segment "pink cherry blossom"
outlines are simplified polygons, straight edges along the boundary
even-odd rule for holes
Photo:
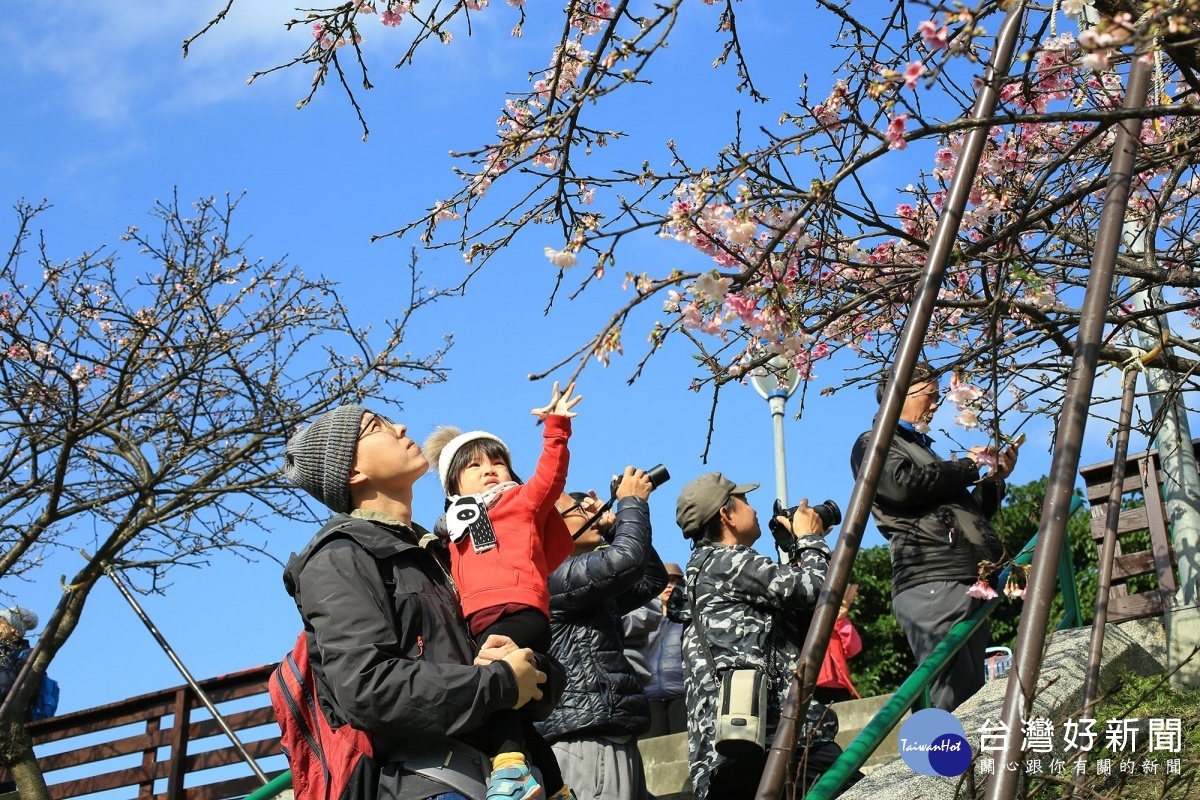
[[[980,579],[966,590],[967,594],[971,596],[985,601],[998,597],[998,593],[991,586],[986,580]]]
[[[948,27],[944,25],[939,28],[934,21],[930,20],[919,22],[918,29],[924,43],[931,51],[936,51],[948,48]]]
[[[1108,69],[1110,64],[1110,53],[1112,52],[1107,49],[1100,49],[1088,53],[1083,57],[1082,64],[1085,68],[1101,71]]]
[[[904,73],[904,79],[905,87],[911,90],[915,90],[920,79],[927,71],[923,63],[917,61],[908,63]]]
[[[997,462],[997,458],[995,454],[990,452],[978,452],[970,456],[972,460],[976,462],[981,467],[985,466],[994,468]]]
[[[732,283],[732,278],[719,278],[713,270],[698,277],[692,286],[692,293],[699,300],[718,303],[723,301]]]
[[[888,150],[901,150],[906,149],[907,143],[904,137],[906,129],[907,114],[900,114],[890,120],[885,135],[888,142]]]
[[[756,315],[758,299],[745,295],[731,292],[724,297],[724,306],[731,314],[745,322],[750,323],[755,319]]]
[[[950,388],[946,393],[945,398],[948,402],[952,402],[961,407],[979,401],[984,395],[983,391],[960,378],[956,372],[951,374]]]
[[[978,412],[973,409],[968,408],[962,410],[959,414],[954,417],[955,423],[966,430],[972,430],[979,427],[980,422]]]

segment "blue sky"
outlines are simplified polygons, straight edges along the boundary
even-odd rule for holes
[[[117,242],[127,224],[143,224],[155,198],[247,192],[237,220],[239,234],[252,236],[249,252],[336,278],[358,325],[396,316],[405,294],[403,265],[414,241],[369,243],[369,236],[391,230],[458,187],[448,152],[489,142],[505,95],[549,59],[552,29],[533,18],[521,40],[509,38],[513,11],[500,1],[477,17],[476,37],[423,48],[414,66],[392,71],[404,35],[367,23],[375,90],[361,95],[373,134],[364,144],[349,104],[331,87],[302,112],[295,109],[310,77],[306,67],[245,84],[250,72],[281,62],[308,43],[307,31],[283,32],[292,2],[239,0],[228,21],[197,42],[185,61],[179,47],[223,2],[171,4],[134,0],[111,4],[65,0],[51,5],[23,3],[9,11],[12,51],[0,98],[8,112],[0,147],[0,185],[5,203],[47,197],[55,207],[41,219],[52,255],[63,258],[106,243],[122,253],[124,268],[138,272],[151,266]],[[510,444],[518,472],[530,473],[541,442],[528,410],[546,403],[550,386],[527,381],[583,342],[625,297],[618,273],[542,315],[556,275],[542,254],[544,246],[562,247],[555,230],[524,234],[472,282],[465,297],[438,303],[416,319],[409,340],[416,351],[454,332],[450,382],[418,392],[401,389],[399,417],[422,438],[438,423],[491,430]],[[773,496],[772,428],[767,406],[748,386],[729,386],[721,392],[709,462],[701,463],[712,395],[687,391],[694,364],[682,340],[668,346],[633,387],[626,386],[655,315],[650,312],[626,328],[627,355],[605,370],[590,365],[578,387],[584,396],[572,441],[571,488],[601,487],[625,465],[666,464],[674,477],[651,498],[656,545],[666,559],[684,562],[688,554],[674,522],[674,499],[684,482],[714,468],[765,487],[752,497],[763,516]],[[218,556],[206,570],[178,570],[167,596],[143,598],[147,611],[193,672],[201,678],[273,661],[289,648],[300,623],[274,563]],[[716,10],[698,2],[688,5],[671,48],[653,68],[654,87],[635,87],[619,105],[601,112],[609,124],[637,134],[611,148],[606,158],[665,162],[668,138],[697,163],[732,136],[732,69],[714,71]],[[61,711],[76,710],[182,682],[114,589],[102,582],[88,602],[80,628],[50,669],[63,686]],[[855,437],[870,426],[876,403],[868,390],[821,398],[818,390],[837,381],[837,365],[824,365],[809,390],[802,419],[793,399],[786,427],[790,498],[835,499],[844,507],[852,488],[847,455]],[[807,71],[814,94],[823,94],[833,71],[832,27],[824,16],[784,13],[791,3],[740,4],[739,31],[753,46],[751,68],[774,103],[754,119],[772,126]],[[78,557],[61,552],[30,585],[0,585],[46,618],[58,596],[58,576],[78,569]],[[647,235],[625,256],[621,271],[698,265],[688,248]],[[1040,478],[1049,466],[1049,424],[1032,425],[1015,480]],[[458,254],[440,250],[421,256],[427,281],[446,286],[463,268]],[[301,547],[315,528],[281,523],[265,543],[280,560]],[[442,504],[435,477],[417,484],[416,519],[431,525]],[[1107,460],[1109,424],[1091,424],[1082,464]],[[891,163],[871,174],[883,198],[911,180]],[[979,436],[952,431],[964,446],[982,442]],[[950,409],[941,410],[934,427],[952,425]],[[883,542],[872,529],[864,544]]]

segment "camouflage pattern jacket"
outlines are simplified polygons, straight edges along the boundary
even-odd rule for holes
[[[768,743],[772,740],[814,606],[827,572],[830,550],[820,535],[799,537],[798,565],[780,564],[746,546],[705,545],[696,548],[686,568],[686,584],[694,596],[718,674],[734,668],[759,668],[769,675],[772,702],[768,712]],[[716,705],[719,680],[712,672],[685,599],[681,609],[678,597],[672,597],[671,616],[686,622],[682,644],[688,725],[690,776],[698,798],[707,798],[709,776],[726,759],[715,750]],[[832,742],[839,728],[835,713],[815,701],[810,704],[798,741]]]

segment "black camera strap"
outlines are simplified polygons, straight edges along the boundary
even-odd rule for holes
[[[706,631],[696,604],[696,593],[702,577],[703,569],[714,554],[711,550],[703,563],[698,567],[695,581],[690,585],[686,587],[689,605],[693,622],[696,626],[698,631],[701,645],[709,665],[710,670],[715,680],[720,683],[720,676],[716,667],[715,660],[708,643]]]
[[[572,536],[573,539],[577,539],[589,528],[596,524],[599,520],[612,506],[616,499],[615,493],[612,498],[605,502],[597,512],[577,531]]]
[[[610,499],[573,535],[573,539],[578,539],[583,532],[597,523],[602,516],[610,509],[617,499],[616,493],[622,476],[614,476],[610,486]],[[646,472],[651,481],[652,489],[671,479],[669,473],[663,465],[659,464]]]

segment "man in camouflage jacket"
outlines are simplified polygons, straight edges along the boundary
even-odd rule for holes
[[[689,599],[682,609],[673,601],[671,615],[687,623],[682,644],[688,718],[690,775],[698,798],[753,798],[766,758],[732,761],[716,752],[716,724],[719,677],[713,673],[698,628],[690,618],[691,602],[701,619],[717,674],[737,668],[764,669],[769,679],[767,742],[772,740],[816,600],[826,575],[831,552],[821,536],[824,527],[816,514],[803,503],[791,521],[797,540],[792,564],[780,564],[750,548],[761,533],[756,515],[744,496],[759,484],[737,485],[716,471],[686,484],[677,501],[677,522],[695,549],[685,572]],[[808,786],[842,751],[833,741],[839,727],[834,713],[815,701],[810,703],[798,740],[798,749],[809,745],[798,774]]]

